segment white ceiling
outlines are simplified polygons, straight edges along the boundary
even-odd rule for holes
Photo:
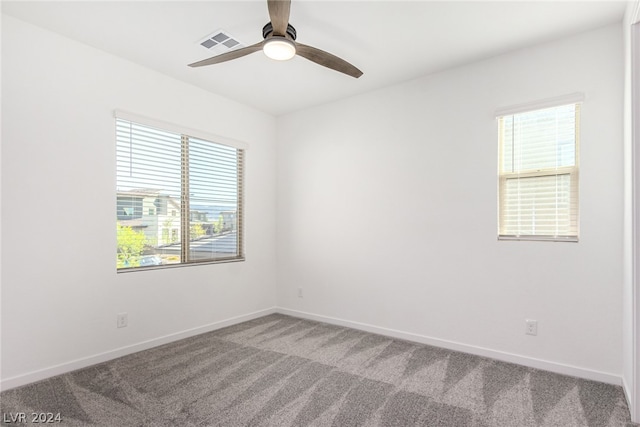
[[[326,1],[292,0],[290,22],[298,32],[298,41],[332,53],[352,63],[365,73],[357,80],[298,57],[286,62],[271,61],[260,52],[230,62],[199,68],[191,68],[186,65],[213,55],[197,43],[215,30],[222,29],[247,46],[262,40],[261,29],[269,21],[266,1],[237,1],[151,1],[107,2],[31,1],[1,2],[3,12],[176,78],[274,115],[281,114],[343,98],[546,41],[621,21],[627,3],[618,1],[469,1]]]

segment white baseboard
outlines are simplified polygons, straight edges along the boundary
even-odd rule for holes
[[[275,307],[267,309],[262,310],[216,322],[202,326],[152,339],[113,350],[46,368],[13,377],[0,380],[0,391],[6,390],[18,387],[41,380],[111,360],[130,354],[179,340],[258,318],[270,314],[278,312]]]
[[[314,314],[300,311],[277,307],[276,312],[296,317],[308,319],[351,328],[386,336],[392,337],[467,353],[552,372],[620,386],[622,385],[622,377],[617,375],[539,359],[451,341],[434,338],[422,335],[385,328],[363,323]]]

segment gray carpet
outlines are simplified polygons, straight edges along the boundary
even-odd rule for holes
[[[561,426],[631,426],[628,407],[620,387],[574,378],[336,326],[275,314],[131,355],[2,393],[0,406],[4,417],[21,412],[59,413],[65,426],[417,426]]]

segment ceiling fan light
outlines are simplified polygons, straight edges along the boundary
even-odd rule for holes
[[[288,60],[294,57],[296,53],[296,48],[294,43],[287,39],[283,37],[277,37],[273,36],[264,43],[263,48],[265,55],[271,59],[283,61]]]

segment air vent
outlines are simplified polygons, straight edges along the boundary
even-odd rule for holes
[[[214,54],[221,54],[231,50],[234,50],[238,48],[243,47],[242,43],[225,31],[223,30],[217,30],[200,41],[199,44]]]

